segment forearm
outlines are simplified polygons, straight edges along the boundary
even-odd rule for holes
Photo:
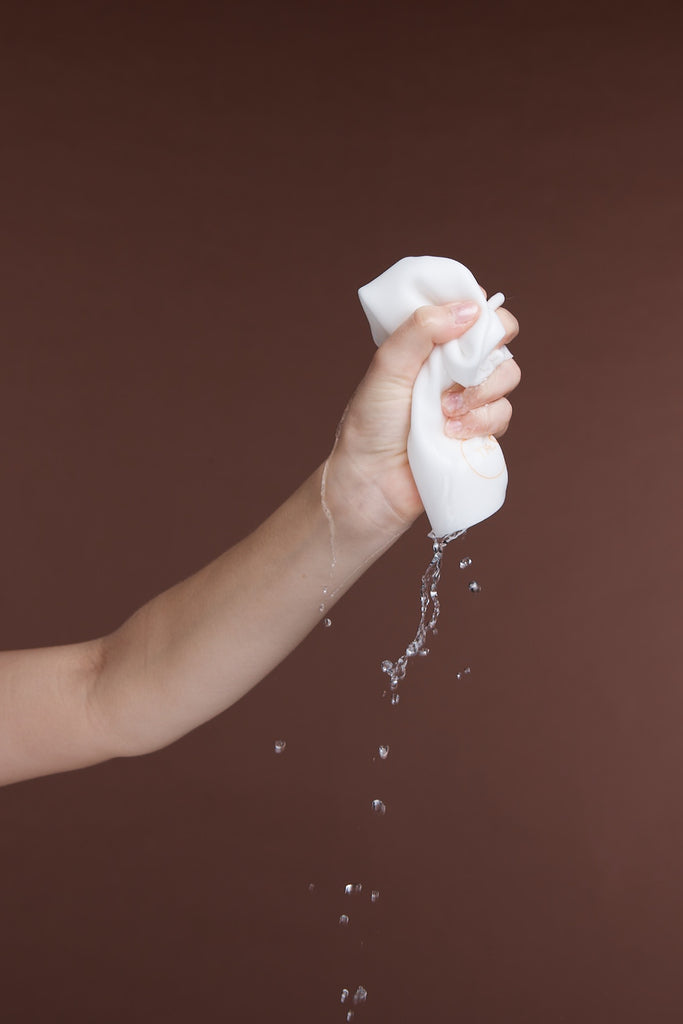
[[[334,568],[332,564],[330,524],[322,506],[320,493],[322,466],[252,534],[196,574],[153,599],[103,641],[103,659],[94,694],[98,714],[121,754],[142,753],[162,747],[230,706],[274,668],[305,637],[361,573],[393,542],[408,524],[396,524],[394,530],[378,529],[373,521],[372,498],[366,501],[357,487],[352,495],[343,493],[343,484],[335,483],[338,492],[328,497],[334,520]]]
[[[0,654],[0,783],[76,768],[114,757],[148,752],[167,744],[230,706],[269,672],[304,638],[356,579],[409,527],[423,509],[406,454],[413,382],[433,348],[463,334],[467,325],[458,304],[421,308],[382,344],[347,408],[337,442],[328,462],[326,500],[334,519],[334,559],[329,524],[321,502],[322,466],[255,532],[201,571],[149,602],[109,636],[80,644]],[[503,397],[520,379],[514,363],[509,360],[501,364],[484,384],[451,396],[453,408],[443,399],[445,430],[458,438],[504,432],[510,417],[510,405]],[[517,334],[516,320],[500,309],[507,325],[506,343]]]

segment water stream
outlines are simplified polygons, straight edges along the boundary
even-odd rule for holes
[[[437,623],[440,613],[440,604],[438,594],[438,585],[440,581],[444,551],[447,545],[464,534],[466,530],[461,530],[441,538],[434,538],[432,534],[433,544],[433,556],[423,575],[420,586],[420,618],[414,639],[409,643],[404,652],[395,662],[386,660],[381,663],[381,668],[389,677],[389,684],[383,695],[390,697],[392,706],[397,706],[400,700],[399,686],[405,677],[410,659],[419,656],[425,656],[430,652],[426,644],[429,636],[437,633]]]
[[[385,660],[381,663],[381,669],[388,677],[388,686],[382,691],[382,697],[389,698],[392,707],[398,706],[400,699],[400,687],[406,675],[410,659],[429,654],[428,639],[438,633],[437,627],[440,611],[438,588],[441,576],[444,552],[448,545],[467,531],[461,530],[442,538],[435,538],[432,534],[432,557],[422,577],[420,584],[420,616],[415,635],[402,654],[395,661]],[[366,1003],[369,991],[361,984],[354,989],[345,985],[341,990],[340,1000],[345,1020],[349,1022],[355,1020],[358,1009]],[[383,817],[387,812],[386,802],[377,795],[369,801],[369,810],[373,817]],[[386,761],[390,752],[390,744],[383,742],[378,744],[373,760]],[[363,892],[363,883],[347,883],[344,887],[344,894],[357,896]],[[344,912],[339,918],[339,925],[344,928],[348,927],[351,918]],[[464,569],[471,567],[472,559],[464,556],[459,562],[459,568]],[[370,902],[375,903],[380,899],[379,889],[371,889]],[[475,580],[468,584],[469,592],[478,592],[481,588]],[[455,677],[461,679],[470,673],[469,665]]]
[[[420,616],[414,637],[395,661],[385,660],[381,662],[381,670],[389,679],[381,694],[393,708],[398,707],[401,697],[400,689],[412,658],[425,656],[429,654],[428,640],[438,633],[437,625],[441,609],[438,592],[445,548],[454,540],[465,534],[465,529],[440,538],[430,534],[432,542],[432,556],[419,584]],[[320,498],[321,506],[329,526],[330,568],[327,583],[322,589],[319,610],[323,627],[329,628],[333,622],[326,614],[328,602],[336,596],[334,585],[337,566],[337,556],[334,518],[326,500],[326,483],[328,460],[323,469]],[[375,904],[380,900],[380,889],[368,887],[359,881],[347,881],[340,887],[344,900],[343,912],[337,912],[338,927],[345,931],[352,927],[355,906],[359,910],[365,901]],[[362,983],[349,986],[348,981],[338,991],[344,1021],[354,1021],[357,1013],[368,1001],[368,991]],[[367,811],[376,819],[387,815],[387,805],[380,796],[373,794],[366,803]],[[372,762],[385,762],[390,755],[390,744],[384,740],[375,747]],[[472,559],[466,556],[459,559],[459,569],[464,570],[472,566]],[[282,754],[286,746],[285,740],[279,739],[274,742],[275,754]],[[471,580],[468,585],[470,593],[477,593],[482,589],[476,580]],[[458,681],[471,673],[468,665],[455,675]],[[309,895],[314,895],[318,887],[312,881],[308,886]],[[364,939],[358,936],[360,950],[364,949]],[[335,440],[335,448],[339,435],[339,427]],[[360,969],[357,963],[354,971]]]

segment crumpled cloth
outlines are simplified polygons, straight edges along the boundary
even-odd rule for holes
[[[441,400],[441,393],[455,381],[465,387],[481,384],[500,363],[512,355],[504,346],[497,347],[506,332],[495,310],[504,301],[500,292],[486,300],[473,274],[462,264],[444,257],[405,257],[359,291],[359,298],[370,325],[374,341],[379,345],[421,305],[438,305],[463,299],[472,299],[480,306],[480,316],[464,335],[434,349],[418,374],[413,390],[408,452],[410,466],[435,537],[441,538],[471,526],[493,514],[504,503],[507,481],[507,470],[500,446],[493,436],[460,440],[445,436]]]

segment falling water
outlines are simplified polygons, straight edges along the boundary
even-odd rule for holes
[[[389,677],[389,688],[384,695],[390,695],[392,706],[396,706],[401,698],[398,692],[399,685],[405,677],[410,659],[417,656],[425,656],[430,652],[426,644],[430,634],[436,635],[437,631],[436,626],[440,612],[440,604],[438,594],[438,585],[440,581],[444,550],[449,543],[464,534],[466,530],[460,530],[441,538],[436,538],[431,535],[433,542],[433,556],[422,577],[420,588],[420,601],[421,615],[415,636],[404,652],[394,663],[387,659],[381,663],[381,668]]]
[[[432,557],[422,577],[420,585],[420,618],[414,638],[395,662],[386,659],[381,665],[382,670],[389,678],[388,687],[382,696],[389,697],[391,706],[396,707],[400,701],[399,687],[405,677],[410,659],[428,654],[427,641],[431,635],[436,635],[440,609],[438,590],[441,575],[444,552],[449,543],[464,534],[466,530],[460,530],[441,538],[431,536],[433,547]],[[319,606],[323,626],[329,628],[333,622],[326,614],[329,602],[334,598],[333,583],[337,566],[337,556],[334,518],[326,500],[326,479],[328,462],[323,471],[321,486],[321,506],[328,523],[330,547],[330,569],[327,585],[322,588],[322,599]],[[344,1009],[346,1022],[355,1019],[356,1012],[368,999],[367,989],[359,984],[356,989],[342,988],[340,1001]],[[387,812],[386,803],[376,795],[370,802],[370,812],[374,818],[382,818]],[[361,882],[348,882],[343,886],[344,896],[359,899],[365,888]],[[390,748],[388,743],[381,743],[373,760],[387,761]],[[344,912],[338,915],[338,924],[344,931],[350,927],[350,915]],[[369,891],[370,903],[376,904],[381,892],[374,888]],[[462,570],[472,565],[471,557],[463,557],[458,564]],[[471,592],[479,592],[481,587],[475,580],[468,585]],[[276,741],[275,750],[280,754],[284,749],[285,741]],[[471,671],[468,667],[456,675],[458,679]],[[312,894],[316,887],[310,882],[307,890]]]

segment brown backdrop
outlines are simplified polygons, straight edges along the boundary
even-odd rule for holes
[[[443,627],[428,660],[415,667],[390,728],[392,754],[384,765],[370,755],[386,734],[379,661],[402,651],[415,623],[418,579],[430,552],[422,522],[335,608],[333,629],[318,631],[238,706],[167,750],[0,790],[2,1017],[9,1022],[342,1021],[339,989],[364,984],[370,994],[357,1022],[668,1024],[682,1019],[683,701],[679,663],[681,550],[680,537],[680,24],[677,6],[655,2],[630,13],[611,4],[361,5],[237,5],[9,4],[0,31],[2,278],[3,647],[16,648],[82,640],[109,632],[150,596],[201,566],[251,529],[325,457],[341,410],[373,351],[355,290],[405,254],[435,253],[464,260],[490,290],[503,289],[523,328],[516,350],[525,375],[505,448],[512,478],[505,509],[448,552],[443,585]],[[456,563],[466,553],[484,590],[473,598]],[[362,881],[366,891],[353,905],[341,895],[344,882]],[[375,795],[388,802],[384,820],[371,820],[366,803]],[[352,925],[341,931],[335,921],[348,906]]]

